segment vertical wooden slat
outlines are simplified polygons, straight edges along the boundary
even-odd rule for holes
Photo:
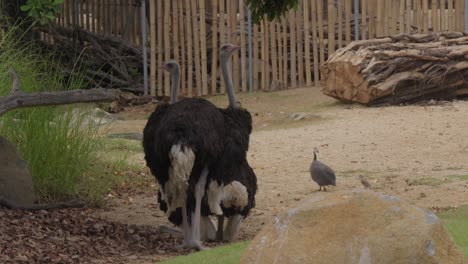
[[[423,15],[422,13],[423,21],[423,32],[426,33],[428,32],[429,26],[429,19],[428,4],[427,0],[422,0],[422,5]]]
[[[191,4],[192,0],[185,0],[184,3],[184,7],[186,15],[186,27],[185,25],[187,39],[186,37],[187,51],[187,96],[191,97],[194,95],[193,74],[193,37],[192,24]]]
[[[286,82],[283,78],[283,56],[282,37],[281,22],[279,21],[275,21],[276,34],[277,48],[277,55],[278,75],[278,79],[282,81],[282,82]]]
[[[399,6],[400,2],[401,1],[397,0],[394,2],[390,1],[390,6],[392,9],[393,10],[392,14],[392,30],[391,34],[397,34],[398,32],[398,28],[399,10]]]
[[[435,30],[435,32],[439,31],[438,18],[437,1],[439,0],[432,0],[431,3],[431,26],[434,32]]]
[[[272,74],[271,80],[274,81],[279,79],[278,76],[277,57],[276,44],[275,25],[274,23],[270,22],[269,25],[269,31],[270,47],[269,51],[271,55],[271,76]]]
[[[405,0],[400,0],[400,2],[399,9],[400,7],[399,14],[399,32],[401,33],[405,32]]]
[[[85,22],[86,24],[86,30],[90,31],[91,30],[90,17],[90,1],[88,1],[90,0],[86,1],[85,6],[85,12],[83,12],[85,17],[83,20],[83,21],[87,21]]]
[[[465,1],[463,0],[456,0],[456,9],[455,7],[456,13],[456,26],[455,30],[458,31],[464,31],[464,5]]]
[[[151,59],[150,66],[150,93],[151,97],[156,95],[155,90],[156,92],[156,70],[157,66],[156,53],[156,22],[155,24],[156,16],[156,6],[155,8],[156,3],[154,1],[150,1],[150,61]]]
[[[406,0],[406,33],[410,33],[411,32],[412,18],[412,0]]]
[[[228,4],[229,10],[228,8],[229,18],[229,27],[230,25],[229,33],[230,31],[229,39],[231,43],[236,45],[238,44],[237,37],[237,13],[238,3],[235,2],[237,1],[228,1],[229,5]],[[232,66],[233,74],[233,82],[235,91],[239,91],[240,72],[239,61],[239,54],[238,52],[233,55],[233,68]]]
[[[265,90],[269,90],[270,86],[271,69],[270,58],[270,53],[269,40],[270,36],[269,31],[269,25],[268,21],[264,18],[264,22],[265,26],[264,28],[265,32],[264,34],[265,38],[265,42],[263,43],[262,41],[262,43],[265,47],[265,58],[264,62],[265,68],[265,86],[262,88]]]
[[[267,38],[266,31],[266,19],[263,19],[260,26],[261,30],[261,37],[262,35],[261,42],[261,90],[266,90],[267,84],[266,80],[267,80],[267,70],[266,66],[267,64],[267,60],[266,53],[267,55],[266,42],[267,44],[266,36]]]
[[[121,14],[120,25],[121,36],[124,40],[125,38],[125,28],[127,17],[126,10],[127,8],[124,0],[120,0],[120,16]],[[156,15],[152,16],[151,15],[149,19],[154,20],[156,19]]]
[[[328,49],[328,58],[335,50],[335,15],[334,0],[328,0]]]
[[[448,0],[448,15],[447,22],[449,32],[454,30],[453,15],[453,0]]]
[[[163,63],[164,46],[163,45],[163,27],[164,29],[163,20],[163,5],[162,1],[156,1],[157,5],[157,22],[156,26],[157,34],[157,48],[158,66],[162,65]],[[157,72],[157,90],[156,95],[159,96],[163,94],[163,84],[164,74],[162,70],[161,70]],[[129,22],[127,22],[125,27],[129,26]],[[129,39],[131,39],[130,37],[129,35]]]
[[[186,50],[185,27],[186,23],[184,13],[184,0],[175,0],[178,2],[179,26],[178,32],[179,34],[180,53],[181,57],[180,62],[181,60],[181,93],[185,96],[187,95],[186,84],[186,73],[187,69]]]
[[[179,41],[177,32],[178,30],[178,25],[179,21],[178,16],[178,2],[177,0],[173,0],[172,3],[172,13],[171,11],[172,17],[172,33],[171,31],[172,39],[171,48],[173,52],[172,53],[172,59],[173,59],[180,64],[179,51]]]
[[[377,0],[377,10],[376,29],[376,35],[377,37],[381,37],[383,34],[383,18],[384,12],[383,14],[384,6],[384,0]]]
[[[440,0],[440,11],[439,9],[440,17],[440,31],[444,31],[447,30],[447,20],[446,13],[445,0]]]
[[[290,55],[289,53],[291,72],[290,70],[291,87],[293,88],[297,87],[296,76],[297,78],[296,71],[296,33],[295,26],[296,28],[295,19],[295,12],[291,10],[289,12],[289,32],[290,32],[289,36],[290,44],[289,43],[290,51]]]
[[[258,32],[259,28],[258,24],[254,24],[256,25],[253,25],[253,89],[251,90],[255,91],[258,90],[258,83],[259,55],[259,36]]]
[[[375,16],[376,12],[375,8],[376,4],[375,5],[375,0],[368,0],[368,18],[368,27],[369,31],[368,34],[368,38],[371,39],[375,37],[375,31],[376,33],[375,26]]]
[[[211,73],[211,94],[216,94],[217,88],[217,67],[219,59],[218,48],[218,0],[212,0],[211,4],[212,8],[212,15],[213,19],[212,24],[212,52]]]
[[[338,34],[337,38],[337,42],[338,48],[344,47],[343,46],[343,14],[344,0],[338,0],[337,5],[337,21],[336,19],[338,31],[337,34]],[[304,1],[307,2],[307,1],[308,0]],[[347,23],[347,22],[348,21],[344,22]]]
[[[112,1],[112,15],[111,19],[113,19],[112,28],[113,34],[114,36],[118,36],[118,23],[121,18],[118,15],[118,1],[114,1],[116,0]],[[146,22],[146,19],[145,20]]]
[[[302,25],[303,19],[301,19],[302,15],[300,14],[301,10],[297,10],[299,11],[296,11],[296,25],[297,41],[296,39],[297,47],[297,67],[298,85],[303,87],[304,83],[304,65],[303,44],[304,43],[303,36],[303,32]]]
[[[324,65],[323,64],[325,61],[325,48],[324,39],[323,20],[323,2],[321,2],[325,0],[316,0],[317,2],[317,10],[318,28],[318,32],[319,36],[320,52],[319,57],[320,55],[320,65]]]
[[[309,88],[312,84],[312,79],[310,49],[310,37],[309,15],[310,9],[309,4],[309,0],[305,0],[304,3],[303,7],[304,33],[304,44],[305,64],[305,68],[306,84]],[[342,47],[342,41],[341,43],[342,35],[342,31],[339,31],[339,36],[340,47]],[[338,26],[341,27],[341,18]],[[340,5],[339,8],[341,9]]]
[[[247,49],[246,51],[247,44],[245,36],[246,36],[247,30],[246,32],[245,21],[245,14],[244,1],[239,1],[239,9],[240,31],[240,43],[241,51],[240,49],[241,65],[241,90],[243,91],[247,91],[247,80],[248,82],[247,73],[247,67],[246,63],[247,55]]]
[[[346,1],[345,4],[345,17],[346,35],[346,44],[349,44],[351,41],[351,12],[352,14],[351,6],[351,2],[353,1]]]
[[[418,33],[422,32],[422,17],[421,8],[421,4],[420,0],[414,0],[413,5],[414,8],[413,12],[414,16],[414,20],[416,24],[417,31]]]
[[[317,41],[318,41],[317,37],[317,0],[312,0],[310,9],[311,13],[310,18],[311,16],[312,37],[313,54],[314,80],[315,87],[318,88],[320,83],[319,80],[319,67],[320,69],[319,60],[318,44]],[[322,1],[323,0],[318,0],[318,1]]]
[[[196,95],[201,97],[202,93],[201,72],[201,67],[200,54],[201,56],[200,47],[200,43],[199,24],[197,14],[198,16],[197,9],[197,1],[200,1],[198,0],[191,0],[190,2],[191,12],[193,35],[194,42],[194,46],[193,44],[194,51],[195,71]]]
[[[288,83],[289,70],[288,65],[289,61],[288,46],[288,25],[286,17],[283,17],[281,21],[282,27],[282,41],[283,53],[282,51],[283,57],[283,80],[288,87]]]
[[[391,19],[392,13],[390,8],[389,10],[389,4],[388,0],[383,0],[383,4],[381,12],[382,14],[382,28],[381,32],[382,36],[386,36],[389,35],[389,26],[391,22],[390,22],[392,18]]]
[[[200,29],[200,37],[201,65],[201,75],[202,81],[201,79],[202,89],[202,95],[207,95],[208,93],[208,84],[207,79],[208,81],[207,64],[207,55],[206,50],[207,52],[206,37],[206,32],[205,11],[205,0],[200,0],[198,1],[199,5]]]
[[[220,0],[219,3],[219,8],[220,20],[219,24],[220,32],[220,43],[221,45],[226,43],[226,22],[225,17],[226,13],[225,4],[225,0]],[[223,94],[225,93],[225,89],[226,89],[225,85],[223,81],[221,81],[220,84],[220,93]],[[215,0],[217,1],[219,0]]]
[[[361,23],[362,27],[361,32],[361,38],[362,40],[366,40],[368,37],[368,30],[367,19],[368,15],[367,10],[367,0],[361,0]]]
[[[170,23],[170,3],[173,1],[164,1],[164,58],[165,62],[169,61],[171,58],[170,33],[171,28]],[[165,75],[164,90],[164,94],[167,96],[171,95],[170,94],[170,78],[166,75]]]

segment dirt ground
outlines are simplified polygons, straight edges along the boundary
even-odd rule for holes
[[[449,102],[424,105],[372,108],[340,103],[323,95],[315,88],[304,88],[270,93],[240,94],[238,98],[251,113],[254,120],[254,132],[251,136],[251,145],[248,155],[250,163],[257,175],[259,188],[256,197],[256,207],[242,225],[239,240],[252,239],[259,230],[278,210],[291,207],[299,201],[315,193],[319,188],[310,178],[308,170],[313,156],[312,152],[315,145],[319,150],[318,159],[332,167],[337,175],[337,186],[328,191],[362,188],[358,176],[362,175],[366,177],[374,190],[402,197],[419,206],[427,208],[457,207],[468,202],[468,102]],[[110,205],[95,214],[118,222],[141,225],[157,225],[168,222],[166,218],[157,208],[154,179],[148,177],[148,188],[136,195],[111,199]],[[141,132],[154,105],[148,105],[127,109],[118,115],[123,119],[109,127],[111,132]],[[130,162],[144,166],[143,153],[130,157]],[[227,100],[223,95],[209,99],[220,106],[226,106]],[[165,259],[159,255],[158,260]]]

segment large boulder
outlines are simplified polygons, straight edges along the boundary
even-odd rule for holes
[[[453,264],[464,264],[463,256],[456,246],[436,215],[412,205],[398,198],[366,190],[354,190],[315,194],[295,208],[279,214],[254,238],[241,258],[241,263],[301,263],[328,264],[332,263],[361,264],[405,264],[430,264],[434,263]]]
[[[32,205],[35,199],[32,179],[24,161],[19,155],[15,146],[7,140],[0,136],[0,197],[17,205]]]

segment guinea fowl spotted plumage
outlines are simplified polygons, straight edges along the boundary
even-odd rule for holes
[[[317,156],[318,150],[314,146],[314,152],[313,150],[314,158],[314,159],[311,164],[310,169],[310,173],[313,180],[320,186],[319,190],[320,192],[323,186],[324,191],[326,191],[325,185],[326,186],[331,185],[336,186],[336,177],[334,172],[330,167],[323,163],[317,160]]]

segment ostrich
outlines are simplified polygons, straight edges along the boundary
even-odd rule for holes
[[[205,187],[208,175],[212,169],[216,160],[223,154],[223,141],[225,136],[224,115],[213,104],[203,99],[187,99],[173,104],[162,104],[157,107],[148,120],[144,130],[143,146],[147,165],[159,183],[161,195],[167,204],[167,214],[170,215],[180,207],[182,215],[183,243],[180,247],[203,249],[200,240],[200,228],[201,206],[202,200],[205,193]],[[172,78],[171,97],[171,102],[176,102],[178,86],[177,74]],[[169,71],[181,71],[174,63],[169,63],[162,66]]]
[[[225,128],[227,132],[224,142],[224,150],[215,167],[210,173],[207,192],[207,196],[210,212],[218,216],[217,240],[233,240],[237,235],[241,221],[247,216],[252,208],[255,207],[255,196],[257,189],[257,181],[255,173],[248,163],[246,155],[249,145],[249,138],[252,131],[252,118],[250,114],[247,110],[240,108],[234,94],[233,83],[231,75],[230,60],[232,53],[239,48],[232,44],[224,44],[220,50],[220,62],[223,76],[226,86],[229,102],[229,106],[225,109],[220,109],[224,116],[225,122]],[[224,217],[228,218],[225,230],[224,228]]]
[[[312,178],[320,187],[318,191],[322,191],[321,190],[323,186],[324,191],[326,191],[325,185],[331,185],[336,186],[336,177],[334,172],[330,167],[323,163],[317,160],[317,153],[319,153],[316,147],[314,147],[314,152],[313,150],[314,158],[314,159],[311,164],[310,169],[310,173]]]

